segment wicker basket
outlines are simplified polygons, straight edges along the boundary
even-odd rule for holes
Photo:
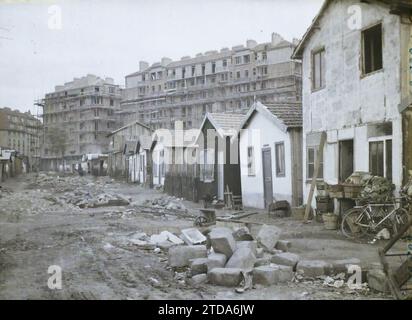
[[[324,224],[325,229],[330,230],[336,230],[338,227],[338,216],[332,213],[327,213],[329,214],[323,214],[322,216]]]

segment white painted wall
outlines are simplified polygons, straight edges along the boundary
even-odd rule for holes
[[[164,185],[165,176],[161,176],[161,171],[162,161],[160,155],[161,151],[165,151],[163,144],[159,143],[157,143],[154,148],[152,153],[153,165],[153,185]],[[157,171],[158,175],[154,177],[155,168],[154,170],[155,165],[157,167]],[[166,164],[164,164],[165,166],[165,172],[166,170]]]
[[[303,138],[303,166],[304,194],[305,198],[309,191],[310,185],[306,179],[306,138],[308,133],[315,132],[327,131],[328,139],[324,152],[325,166],[324,170],[325,182],[333,184],[338,182],[338,141],[354,137],[354,166],[356,171],[369,171],[369,142],[367,136],[367,124],[392,121],[393,125],[393,181],[399,189],[402,179],[402,141],[401,118],[397,108],[400,101],[400,16],[390,14],[387,6],[373,2],[369,4],[362,4],[358,1],[351,0],[347,1],[339,0],[333,1],[320,20],[320,29],[315,31],[307,43],[303,57],[303,119],[304,123]],[[362,19],[361,18],[362,29],[382,21],[383,31],[383,70],[365,77],[361,77],[361,30],[351,30],[347,23],[349,17],[348,8],[352,5],[357,5],[361,7]],[[326,88],[315,92],[311,92],[311,52],[323,46],[326,50]]]
[[[289,134],[278,127],[268,116],[258,112],[252,118],[247,128],[241,131],[240,138],[240,162],[241,172],[242,200],[245,207],[264,208],[264,190],[262,160],[262,148],[266,147],[270,147],[271,151],[272,165],[273,196],[274,201],[283,200],[287,200],[291,204],[292,196],[291,159],[291,146]],[[286,172],[285,177],[276,177],[275,142],[285,142],[285,164]],[[249,146],[254,146],[255,164],[255,176],[248,176],[247,157],[247,150]]]

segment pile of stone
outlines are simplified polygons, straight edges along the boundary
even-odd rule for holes
[[[290,282],[309,281],[322,278],[330,287],[341,288],[343,280],[347,280],[347,269],[349,265],[360,265],[359,259],[352,258],[327,262],[320,260],[309,260],[303,259],[297,254],[290,252],[292,247],[291,242],[280,239],[282,230],[272,225],[262,225],[252,233],[247,227],[243,227],[232,229],[225,227],[218,227],[204,231],[204,239],[198,236],[197,242],[189,241],[185,238],[186,230],[180,237],[186,244],[175,244],[169,248],[168,262],[170,267],[176,270],[186,270],[188,282],[197,285],[204,283],[241,289],[248,289],[254,285],[260,285],[267,286]]]
[[[275,226],[264,225],[257,231],[256,237],[252,235],[247,227],[232,229],[224,227],[216,227],[205,232],[206,236],[206,244],[188,245],[182,245],[169,248],[169,265],[174,268],[188,268],[189,281],[194,284],[208,282],[215,285],[235,287],[245,283],[247,278],[251,277],[256,284],[270,285],[293,280],[293,267],[286,256],[284,260],[288,262],[281,264],[271,261],[270,256],[282,253],[290,248],[290,242],[279,240],[281,230]]]
[[[142,249],[153,250],[157,253],[161,251],[167,252],[171,247],[178,245],[183,245],[185,242],[180,238],[174,234],[168,231],[162,231],[161,233],[157,234],[148,235],[144,232],[140,232],[133,234],[133,236],[129,238],[129,243]]]
[[[184,198],[177,198],[173,196],[164,196],[164,197],[153,199],[155,200],[147,200],[142,203],[131,203],[131,206],[140,212],[145,213],[149,213],[160,216],[168,214],[172,214],[184,217],[188,217],[190,218],[195,217],[191,214],[189,212],[182,202]]]
[[[102,193],[92,192],[84,190],[78,190],[70,193],[66,193],[59,199],[62,199],[69,203],[79,207],[80,208],[94,208],[112,206],[128,206],[131,200],[120,194],[106,193],[107,192]]]

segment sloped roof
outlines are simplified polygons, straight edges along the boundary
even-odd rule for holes
[[[295,127],[302,127],[302,105],[296,104],[265,104],[264,106],[274,115],[285,124],[288,128]]]
[[[319,21],[324,14],[325,14],[326,10],[333,1],[331,0],[325,0],[317,15],[313,19],[311,24],[307,30],[299,43],[295,49],[292,55],[292,59],[302,59],[303,55],[303,51],[305,47],[307,42],[310,38],[315,30],[319,29]],[[399,14],[403,12],[412,12],[412,0],[374,0],[377,2],[383,3],[390,6],[390,13],[395,14]]]
[[[216,129],[221,129],[224,131],[229,131],[238,130],[241,124],[245,118],[246,116],[245,114],[227,113],[207,113],[206,117],[211,121],[213,125],[217,127]]]
[[[274,124],[281,128],[282,130],[286,131],[292,128],[302,128],[302,108],[301,104],[295,103],[287,103],[269,104],[263,105],[260,101],[253,104],[241,125],[240,124],[240,129],[247,127],[250,120],[255,113],[260,112],[267,115],[273,119]]]

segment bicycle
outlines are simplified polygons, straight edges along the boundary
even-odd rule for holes
[[[395,235],[409,220],[409,215],[408,211],[405,207],[410,205],[410,199],[406,196],[402,196],[399,198],[395,198],[392,203],[374,203],[368,202],[362,206],[357,206],[345,213],[341,225],[341,230],[344,235],[349,238],[361,238],[371,234],[375,235],[380,231],[386,228],[393,231]]]

